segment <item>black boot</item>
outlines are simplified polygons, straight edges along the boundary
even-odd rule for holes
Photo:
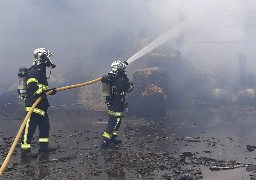
[[[58,148],[59,150],[60,146],[53,147],[49,147],[49,143],[39,143],[39,148],[38,152],[41,153],[55,153]]]
[[[39,159],[38,157],[39,162],[48,162],[49,161],[49,157],[50,153],[49,152],[45,152],[43,153],[39,153]]]
[[[123,141],[115,138],[117,137],[112,137],[111,140],[112,143],[116,145],[123,143],[121,142]]]
[[[116,145],[118,145],[122,143],[122,141],[117,139],[118,136],[116,132],[114,135],[114,132],[111,138],[111,142]]]
[[[31,149],[27,149],[25,150],[21,150],[21,158],[37,158],[38,154],[39,153],[32,152]]]
[[[114,145],[111,141],[110,139],[104,138],[103,139],[101,143],[101,148],[105,149],[108,148],[113,148],[114,146]]]

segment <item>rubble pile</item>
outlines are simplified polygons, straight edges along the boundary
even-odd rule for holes
[[[129,108],[133,115],[137,116],[150,117],[164,117],[166,113],[166,109],[165,104],[167,87],[166,86],[167,76],[165,72],[166,71],[161,70],[158,68],[146,68],[144,69],[136,70],[133,76],[133,81],[136,86],[131,94],[130,93],[127,97],[129,104]]]

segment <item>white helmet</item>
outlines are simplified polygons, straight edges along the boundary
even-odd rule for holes
[[[52,66],[50,67],[54,68],[56,67],[50,58],[50,57],[54,55],[51,52],[45,48],[38,48],[34,50],[34,56],[33,65],[39,65],[43,63],[46,64],[47,68],[48,67]]]
[[[128,65],[120,60],[118,60],[114,61],[111,65],[111,73],[115,74],[119,71],[124,71],[124,70],[126,67]]]

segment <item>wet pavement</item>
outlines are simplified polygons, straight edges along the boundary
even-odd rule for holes
[[[123,120],[119,135],[123,143],[112,149],[100,149],[101,135],[107,124],[107,116],[106,112],[98,112],[86,111],[78,106],[61,106],[50,108],[49,113],[51,123],[50,140],[51,144],[55,146],[59,145],[60,147],[55,153],[42,155],[34,160],[21,161],[18,145],[5,171],[0,179],[43,179],[47,180],[56,179],[87,179],[91,180],[124,179],[167,179],[171,180],[181,179],[185,180],[192,179],[216,180],[221,179],[229,180],[256,179],[256,143],[255,139],[256,135],[256,111],[255,107],[207,108],[170,111],[165,119],[151,119],[135,118],[128,115]],[[1,156],[0,163],[2,164],[8,152],[22,122],[25,116],[20,107],[14,107],[10,104],[2,108],[0,112],[0,120],[1,124],[0,133],[0,145]],[[39,150],[35,139],[33,145],[35,151]],[[35,133],[36,139],[38,132]]]

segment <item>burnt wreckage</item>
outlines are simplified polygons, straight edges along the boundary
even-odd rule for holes
[[[130,114],[147,118],[154,117],[165,117],[168,110],[175,109],[181,109],[189,107],[200,107],[204,106],[208,107],[210,106],[214,107],[232,105],[252,105],[255,101],[255,90],[256,74],[246,72],[245,65],[246,62],[244,58],[239,57],[239,62],[238,73],[230,75],[214,75],[204,74],[196,69],[190,61],[182,56],[179,52],[174,55],[151,53],[132,65],[139,68],[133,72],[133,81],[136,86],[133,92],[128,97]]]

